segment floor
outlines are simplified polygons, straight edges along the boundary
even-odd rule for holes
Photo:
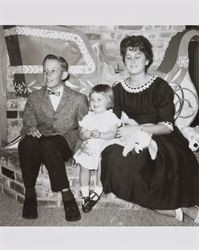
[[[39,218],[35,220],[26,220],[21,217],[22,204],[0,192],[0,239],[1,245],[0,249],[5,250],[45,250],[49,250],[53,249],[60,250],[70,249],[77,250],[103,249],[114,250],[120,249],[124,250],[129,249],[150,250],[165,250],[169,249],[174,250],[194,250],[199,249],[199,233],[198,228],[191,220],[186,217],[183,223],[169,217],[162,216],[151,210],[139,207],[134,209],[108,208],[95,208],[88,214],[81,213],[82,217],[80,221],[76,222],[68,222],[64,220],[64,215],[63,208],[56,208],[38,207]],[[71,246],[70,248],[65,246]]]
[[[52,208],[40,206],[38,208],[39,218],[35,220],[26,220],[21,217],[22,204],[13,199],[5,194],[0,193],[0,226],[65,226],[132,226],[183,226],[198,226],[192,221],[186,217],[184,218],[184,222],[180,222],[172,218],[165,216],[160,215],[154,211],[140,207],[132,209],[116,208],[94,208],[91,212],[87,214],[81,213],[82,217],[80,221],[76,222],[68,222],[64,220],[64,213],[63,208]]]

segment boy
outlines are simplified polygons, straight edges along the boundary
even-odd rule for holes
[[[22,215],[25,219],[33,219],[38,217],[37,206],[37,201],[35,189],[35,185],[41,163],[44,163],[48,171],[52,190],[54,192],[61,191],[65,214],[65,219],[69,221],[78,221],[81,217],[76,201],[69,187],[69,183],[65,168],[65,162],[72,156],[75,145],[79,138],[78,131],[78,122],[88,111],[87,99],[85,95],[76,92],[64,85],[64,80],[68,79],[68,64],[64,58],[49,54],[43,59],[43,77],[45,86],[29,95],[25,107],[23,119],[23,127],[21,131],[23,138],[19,144],[19,157],[22,170],[22,175],[25,188],[25,198]]]

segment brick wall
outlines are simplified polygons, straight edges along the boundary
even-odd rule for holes
[[[24,188],[20,166],[19,165],[18,154],[16,150],[7,150],[5,151],[0,151],[0,191],[6,194],[20,202],[24,202]],[[38,204],[40,205],[52,207],[58,207],[62,205],[61,196],[60,192],[54,193],[51,191],[49,179],[47,171],[45,166],[41,166],[40,172],[37,181],[36,185],[36,189],[38,200]],[[100,201],[95,208],[102,207],[114,207],[134,209],[138,209],[140,205],[133,204],[117,198],[114,194],[111,193],[107,195],[103,194]],[[78,203],[81,203],[81,199],[79,181],[79,167],[73,167],[70,161],[66,165],[66,169],[71,188],[76,198]],[[91,189],[93,189],[95,182],[95,171],[93,171],[91,178]],[[199,161],[199,153],[194,153],[198,161]]]
[[[88,37],[92,44],[99,42],[102,46],[105,54],[108,60],[117,72],[118,67],[118,63],[120,70],[124,68],[120,55],[119,49],[119,45],[122,38],[127,35],[143,35],[147,37],[153,45],[154,57],[154,62],[151,69],[155,70],[159,66],[164,56],[165,51],[172,36],[174,36],[176,33],[184,30],[186,26],[171,26],[173,25],[161,26],[157,25],[153,26],[150,25],[146,26],[129,26],[131,25],[126,26],[73,26],[84,32]]]
[[[156,69],[160,64],[164,57],[164,54],[167,47],[172,36],[181,31],[185,29],[185,26],[174,26],[170,25],[164,26],[150,26],[152,25],[145,26],[139,25],[135,26],[126,26],[73,26],[77,29],[81,31],[86,34],[90,41],[97,54],[100,49],[100,59],[105,62],[98,77],[99,79],[99,83],[106,83],[113,84],[114,81],[119,80],[122,75],[124,68],[120,55],[119,49],[119,45],[122,38],[127,35],[144,35],[150,40],[153,45],[154,57],[154,62],[150,70],[152,71]],[[15,96],[13,84],[13,77],[9,69],[9,63],[7,66],[7,117],[8,141],[12,140],[18,136],[22,125],[22,117],[25,101],[26,103],[26,98],[18,97]]]
[[[24,202],[24,188],[21,171],[19,164],[18,154],[16,150],[7,150],[5,151],[0,151],[0,191],[15,199],[20,202]],[[38,204],[40,205],[52,207],[58,207],[62,205],[61,195],[60,192],[54,194],[51,190],[49,178],[47,171],[44,165],[42,165],[40,171],[37,181],[36,185],[36,189]],[[71,163],[71,161],[66,163],[66,169],[71,188],[78,203],[81,203],[81,199],[79,183],[79,166],[74,167]],[[103,194],[100,201],[96,207],[109,207],[132,208],[136,209],[140,206],[127,202],[126,202],[117,198],[112,193],[107,195]],[[95,171],[92,171],[91,180],[91,189],[95,188],[94,187],[96,178]]]

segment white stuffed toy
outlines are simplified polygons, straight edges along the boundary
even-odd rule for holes
[[[148,148],[151,158],[153,161],[155,159],[158,151],[157,143],[152,139],[152,134],[150,134],[139,129],[137,129],[131,136],[125,137],[116,138],[105,142],[104,147],[104,148],[110,145],[114,144],[118,144],[124,147],[124,148],[122,153],[125,158],[127,156],[129,152],[133,151],[137,153],[138,154],[146,148]]]
[[[148,148],[151,158],[153,161],[156,157],[158,149],[157,144],[152,138],[152,134],[142,131],[139,128],[132,136],[124,138],[120,138],[120,145],[124,146],[123,153],[122,153],[124,157],[126,157],[128,153],[134,150],[138,155],[144,148]],[[123,126],[128,125],[138,125],[138,123],[133,119],[131,119],[122,111],[121,121],[123,125]]]
[[[123,110],[122,112],[121,117],[120,121],[121,119],[121,124],[122,126],[129,125],[140,125],[133,119],[128,117],[128,116]]]
[[[156,157],[158,149],[157,144],[152,138],[152,134],[150,134],[141,130],[138,129],[133,135],[125,139],[123,139],[124,146],[123,153],[122,153],[124,157],[126,157],[128,153],[132,151],[133,150],[138,154],[146,148],[148,148],[151,158],[153,161]]]
[[[103,149],[108,146],[112,144],[118,144],[124,147],[124,148],[122,153],[125,158],[127,156],[129,152],[133,151],[139,154],[143,149],[148,148],[151,158],[153,161],[156,157],[158,149],[157,144],[152,138],[152,134],[143,131],[139,128],[130,136],[129,136],[117,138],[112,139],[105,142],[104,145]],[[121,124],[122,126],[131,125],[139,125],[134,119],[130,119],[126,113],[122,111],[121,120]]]
[[[196,151],[199,149],[199,126],[195,126],[197,127],[185,127],[181,129],[181,131],[183,135],[189,142],[189,148],[193,151],[195,152]]]

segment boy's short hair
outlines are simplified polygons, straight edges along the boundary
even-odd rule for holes
[[[68,64],[68,63],[63,57],[54,55],[55,54],[47,54],[44,58],[42,63],[43,67],[45,63],[47,60],[57,60],[60,64],[63,70],[67,72],[68,72],[69,65]],[[69,79],[69,73],[66,79],[64,79],[64,81]]]
[[[112,88],[107,84],[100,84],[96,85],[90,90],[89,95],[89,100],[91,96],[94,92],[99,93],[104,95],[107,101],[107,109],[109,109],[114,107],[114,97]]]

